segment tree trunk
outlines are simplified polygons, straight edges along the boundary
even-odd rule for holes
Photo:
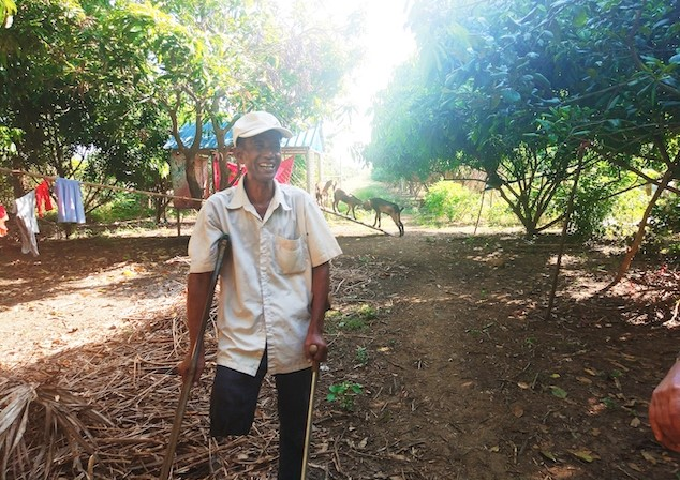
[[[215,113],[217,110],[217,104],[213,103],[213,108],[210,114],[211,123],[216,136],[219,158],[218,162],[220,174],[220,183],[217,187],[219,191],[221,191],[231,186],[233,182],[233,179],[230,171],[227,166],[227,157],[228,150],[225,144],[224,138],[226,134],[232,127],[234,122],[233,120],[227,123],[224,128],[221,127]]]
[[[26,184],[26,177],[22,174],[20,175],[10,175],[10,181],[15,199],[23,196],[28,192],[28,188]],[[19,156],[14,156],[11,164],[13,169],[23,169],[24,165],[23,165]]]
[[[661,181],[653,195],[646,209],[640,222],[633,242],[627,251],[625,256],[621,264],[616,277],[611,285],[617,285],[623,278],[629,269],[633,259],[638,251],[645,234],[649,216],[656,202],[663,192],[670,181],[673,177],[673,171],[677,166],[673,165],[666,170]]]
[[[568,227],[574,207],[574,202],[576,195],[582,167],[583,156],[589,142],[587,143],[582,143],[578,153],[578,165],[573,184],[568,201],[561,232],[561,237],[558,255],[556,260],[556,264],[551,286],[545,320],[548,321],[551,315],[557,288],[562,259],[565,247]]]
[[[167,215],[167,207],[170,201],[168,198],[160,197],[154,197],[153,201],[155,208],[155,219],[157,225],[164,224],[168,224]]]
[[[519,199],[518,199],[517,203],[512,202],[511,200],[505,192],[500,186],[498,190],[501,196],[511,209],[525,229],[527,238],[532,238],[536,236],[538,232],[537,224],[533,222],[533,220],[530,215],[524,215],[523,211],[522,211]]]
[[[195,165],[196,161],[196,153],[192,151],[193,149],[186,151],[185,155],[186,161],[186,173],[187,181],[190,191],[192,198],[201,199],[203,198],[203,187],[199,185],[198,181],[196,177]]]

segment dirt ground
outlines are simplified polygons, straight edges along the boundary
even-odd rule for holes
[[[680,336],[676,325],[678,286],[676,272],[653,259],[639,259],[625,283],[603,292],[618,267],[621,251],[603,246],[568,245],[552,317],[546,320],[546,307],[559,239],[550,235],[529,242],[518,235],[418,229],[407,218],[405,237],[383,236],[345,222],[332,222],[345,255],[333,262],[333,309],[327,320],[330,359],[322,371],[317,398],[310,469],[316,479],[471,479],[680,479],[680,455],[663,450],[653,439],[647,414],[649,395],[680,351]],[[163,365],[171,365],[178,357],[176,333],[182,315],[189,228],[179,238],[173,228],[125,236],[43,240],[38,259],[22,256],[11,239],[0,239],[0,373],[8,379],[67,387],[109,420],[111,427],[90,430],[97,454],[93,478],[157,478],[163,440],[169,435],[170,422],[149,420],[147,396],[155,389],[175,405],[180,381],[173,375],[134,376],[132,358],[148,360],[156,343],[170,345],[163,355]],[[273,478],[276,457],[275,414],[269,385],[253,434],[259,452],[246,468],[242,442],[215,449],[207,440],[207,382],[199,386],[189,417],[198,447],[180,443],[175,478]],[[88,478],[86,453],[78,462],[66,453],[53,461],[54,478]],[[156,450],[133,445],[134,436],[116,444],[107,428],[138,432],[142,423],[150,425],[143,442],[160,444]],[[111,387],[123,374],[139,380],[124,391]],[[325,400],[330,387],[341,396],[337,402]],[[222,458],[223,469],[214,468],[215,457]],[[125,443],[125,460],[115,457]]]

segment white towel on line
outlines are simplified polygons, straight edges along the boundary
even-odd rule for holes
[[[73,180],[69,180],[61,178],[57,178],[55,182],[55,193],[57,197],[58,218],[58,222],[65,223],[75,223],[82,224],[86,222],[84,207],[80,186],[80,182]]]

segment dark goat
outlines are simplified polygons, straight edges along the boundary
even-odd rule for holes
[[[323,203],[323,198],[322,191],[320,183],[315,184],[315,195],[316,201],[319,206],[324,206]]]
[[[335,192],[335,199],[333,203],[333,210],[339,212],[339,202],[342,201],[348,205],[348,210],[346,215],[352,214],[352,217],[356,220],[355,208],[363,203],[360,199],[350,194],[346,194],[342,189],[336,189]]]
[[[329,198],[331,193],[334,191],[337,183],[333,180],[328,180],[324,185],[321,191],[322,202],[323,202],[324,207],[327,207]]]
[[[371,198],[363,203],[363,208],[367,210],[372,210],[375,212],[375,216],[373,225],[374,227],[377,221],[379,229],[381,226],[381,214],[384,213],[388,214],[393,220],[399,230],[399,235],[401,238],[404,234],[404,226],[400,219],[400,214],[403,208],[392,202],[379,198]]]

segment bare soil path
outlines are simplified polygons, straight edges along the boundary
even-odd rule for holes
[[[648,398],[680,349],[679,332],[669,328],[678,296],[677,274],[652,263],[639,265],[628,281],[605,293],[599,292],[614,273],[620,258],[603,248],[569,245],[554,316],[546,322],[545,307],[558,240],[548,236],[529,242],[515,235],[469,235],[464,232],[420,230],[406,222],[406,237],[364,236],[354,225],[334,224],[345,254],[333,264],[334,310],[326,321],[332,353],[319,385],[311,467],[314,478],[343,479],[652,479],[678,479],[680,456],[663,450],[654,442],[647,419]],[[149,236],[43,241],[38,260],[21,256],[13,243],[0,243],[0,371],[7,380],[0,387],[25,381],[67,388],[109,420],[110,424],[89,429],[96,454],[65,449],[52,465],[53,478],[86,478],[88,458],[92,458],[94,478],[155,478],[164,438],[168,437],[179,381],[158,371],[175,363],[184,338],[181,330],[188,236],[173,237],[170,230]],[[270,386],[265,389],[253,436],[219,446],[206,440],[208,375],[192,401],[185,441],[179,445],[176,478],[272,479],[277,451],[275,409]],[[330,386],[337,389],[361,384],[361,394],[346,392],[344,404],[323,399]],[[27,437],[36,449],[41,437],[29,427]]]

